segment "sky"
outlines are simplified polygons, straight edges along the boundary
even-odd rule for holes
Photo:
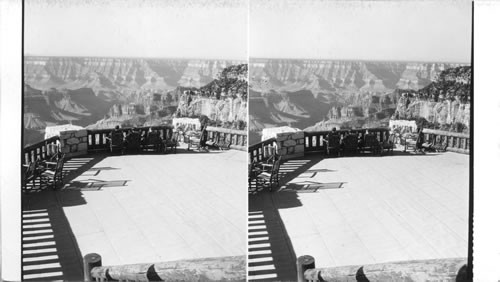
[[[300,0],[250,0],[249,55],[254,58],[308,58],[317,59],[415,61],[435,61],[469,63],[471,50],[472,9],[470,1],[463,0],[445,1],[352,1]]]
[[[138,57],[171,58],[189,58],[243,60],[247,60],[248,18],[248,2],[244,0],[103,0],[25,0],[25,55],[60,56]]]

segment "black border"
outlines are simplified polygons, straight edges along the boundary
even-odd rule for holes
[[[474,208],[474,172],[473,168],[474,160],[474,148],[473,144],[474,134],[474,70],[474,1],[470,4],[472,5],[471,36],[471,64],[470,105],[469,146],[469,223],[468,246],[467,277],[469,281],[473,281],[473,246]]]
[[[24,161],[24,99],[24,50],[25,18],[25,0],[21,0],[21,96],[21,129],[20,127],[21,135],[21,139],[20,162],[21,160],[20,173],[21,177],[23,177],[23,169],[22,165]],[[19,218],[21,226],[20,231],[20,252],[21,250],[20,259],[20,265],[19,263],[21,277],[19,278],[22,280],[24,276],[23,263],[23,253],[22,248],[23,244],[22,240],[23,236],[22,224],[23,220],[23,193],[21,188],[19,191],[20,194],[21,208],[19,215]]]

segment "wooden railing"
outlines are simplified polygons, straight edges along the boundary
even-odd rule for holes
[[[108,141],[106,138],[110,133],[110,132],[114,130],[112,127],[108,129],[99,129],[87,130],[88,134],[88,152],[91,153],[93,152],[109,150],[109,146]],[[134,128],[136,130],[141,134],[146,133],[151,129],[160,132],[160,136],[164,139],[171,136],[173,131],[173,127],[169,125],[164,125],[160,126],[138,127]],[[124,133],[133,128],[121,128]]]
[[[276,146],[276,140],[275,138],[271,138],[253,145],[248,147],[249,157],[249,161],[252,162],[259,162],[265,159],[266,155],[266,151],[265,151],[264,147],[269,146]]]
[[[230,149],[236,149],[246,151],[247,145],[247,130],[239,130],[216,127],[211,127],[210,125],[207,129],[208,137],[207,141],[211,141],[215,142],[223,140],[231,143]]]
[[[94,253],[88,254],[84,257],[84,282],[97,281],[189,281],[246,281],[246,256],[239,256],[186,260],[158,263],[151,263],[115,266],[102,266],[102,260],[100,255]]]
[[[327,139],[328,131],[310,131],[312,132],[304,131],[305,144],[305,152],[311,152],[324,151],[324,146],[323,139]],[[364,136],[367,131],[371,134],[375,134],[380,142],[386,141],[389,136],[389,128],[369,128],[367,129],[361,129],[343,130],[345,129],[338,130],[339,135],[343,136],[349,133],[355,134]]]
[[[453,152],[469,154],[470,144],[470,138],[469,134],[451,132],[431,129],[424,129],[423,131],[426,141],[432,144],[447,144],[447,151],[451,151]]]
[[[56,153],[58,149],[57,144],[59,140],[59,136],[55,136],[50,138],[49,138],[34,144],[28,146],[24,148],[23,153],[24,153],[23,164],[27,164],[34,161],[39,160],[44,160],[50,157],[50,153]]]
[[[302,256],[297,259],[297,281],[300,282],[312,281],[310,282],[323,281],[327,282],[332,281],[470,281],[467,277],[467,267],[465,258],[436,259],[426,260],[404,261],[400,262],[384,263],[368,265],[345,266],[325,268],[315,268],[315,259],[311,256]]]
[[[207,129],[209,142],[210,141],[226,140],[231,143],[231,149],[246,150],[247,142],[247,131],[213,127],[208,127]],[[59,140],[59,136],[55,136],[50,138],[28,146],[23,149],[24,154],[23,165],[37,160],[45,160],[50,156],[51,150],[57,150]],[[107,129],[88,129],[87,132],[87,151],[90,153],[109,150],[109,144],[106,138],[114,128],[109,128]],[[160,126],[136,127],[135,130],[139,131],[140,134],[146,133],[151,129],[159,132],[162,139],[170,138],[173,134],[173,126],[167,125],[162,125]],[[133,128],[121,128],[122,133],[132,129]]]

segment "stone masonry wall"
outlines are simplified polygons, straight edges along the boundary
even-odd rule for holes
[[[282,160],[285,160],[304,156],[304,134],[303,130],[298,132],[291,132],[277,133],[276,136],[278,153],[282,156]]]
[[[67,155],[65,157],[72,157],[87,154],[88,145],[87,141],[88,137],[88,133],[86,129],[78,130],[64,131],[60,132],[60,136],[61,152]]]

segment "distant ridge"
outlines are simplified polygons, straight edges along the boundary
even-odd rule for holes
[[[395,113],[399,97],[395,89],[420,90],[435,81],[444,70],[470,65],[462,63],[432,62],[410,62],[358,60],[251,58],[249,65],[249,114],[250,144],[260,141],[259,134],[262,128],[286,125],[302,129],[317,130],[344,124],[352,127],[365,126],[380,126],[388,123],[388,119]]]

